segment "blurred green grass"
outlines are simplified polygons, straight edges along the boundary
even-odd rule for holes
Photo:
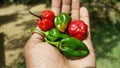
[[[119,60],[120,54],[119,55],[120,51],[120,31],[116,29],[115,25],[110,22],[106,20],[103,20],[101,21],[93,23],[92,21],[91,28],[92,41],[95,49],[97,62],[97,68],[118,68],[120,67],[119,62],[120,64],[120,58]],[[96,25],[93,24],[98,24]]]

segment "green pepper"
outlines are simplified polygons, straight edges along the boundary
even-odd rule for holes
[[[58,30],[59,29],[53,28],[52,29],[48,31],[44,31],[34,28],[32,28],[31,31],[37,30],[39,32],[45,35],[46,38],[50,41],[57,41],[62,39],[65,38],[70,37],[66,34],[62,33]]]
[[[64,32],[65,32],[66,29],[68,24],[71,20],[71,18],[68,14],[64,13],[61,13],[61,14],[55,17],[54,22],[55,26],[59,31]]]
[[[60,50],[66,57],[71,58],[78,58],[87,56],[89,53],[89,51],[86,45],[81,41],[73,37],[70,37],[62,39],[60,41],[54,42],[50,41],[46,39],[45,38],[46,42],[47,42],[55,46],[59,49],[60,49]]]

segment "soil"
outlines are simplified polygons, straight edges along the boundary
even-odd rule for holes
[[[47,9],[45,4],[40,4],[38,5],[32,6],[32,7],[24,5],[13,5],[6,7],[1,7],[0,10],[0,57],[1,55],[0,62],[0,68],[18,68],[18,66],[25,66],[24,62],[23,49],[23,48],[31,33],[29,31],[30,28],[36,26],[36,17],[35,17],[28,13],[29,8],[32,12],[33,12],[37,14],[41,14],[39,13],[45,9]]]

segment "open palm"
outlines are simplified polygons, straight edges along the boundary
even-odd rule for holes
[[[89,55],[85,57],[80,59],[76,59],[74,60],[68,59],[63,55],[62,55],[58,49],[51,45],[46,42],[43,41],[43,36],[37,33],[33,33],[32,35],[26,44],[24,48],[25,59],[26,61],[27,68],[94,68],[96,67],[95,60],[95,56],[94,51],[91,40],[90,33],[89,16],[87,9],[85,7],[81,7],[80,9],[80,3],[79,1],[81,0],[52,0],[52,6],[51,10],[56,14],[54,15],[58,15],[62,12],[67,12],[71,11],[72,12],[71,16],[73,20],[80,19],[84,21],[88,26],[89,27],[88,30],[88,35],[86,39],[82,41],[87,45],[87,46],[90,52],[90,54]]]

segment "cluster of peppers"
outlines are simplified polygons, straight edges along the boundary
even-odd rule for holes
[[[44,10],[41,15],[41,16],[36,15],[34,14],[30,11],[29,11],[30,13],[38,18],[37,20],[38,24],[38,27],[41,29],[37,29],[33,28],[32,30],[36,30],[45,35],[45,41],[53,45],[58,48],[61,52],[62,53],[67,57],[70,58],[78,58],[87,56],[89,53],[89,51],[87,47],[83,42],[82,43],[83,38],[84,40],[87,33],[87,28],[88,28],[86,24],[81,20],[76,20],[72,21],[71,17],[68,14],[64,13],[59,14],[61,15],[55,16],[54,13],[50,10]]]

